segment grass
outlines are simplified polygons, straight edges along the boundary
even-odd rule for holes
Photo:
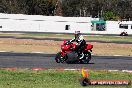
[[[86,39],[91,40],[97,40],[106,41],[110,41],[123,42],[132,42],[132,37],[126,36],[109,36],[103,35],[105,36],[87,36]]]
[[[99,36],[93,35],[94,36],[88,35],[84,35],[86,40],[96,40],[109,41],[119,41],[132,42],[132,38],[131,40],[132,36],[116,36],[102,35],[97,35]],[[63,39],[67,38],[65,39],[70,39],[74,37],[74,35],[72,34],[25,34],[25,36],[35,37],[36,36],[41,36],[52,37],[56,37],[59,38],[57,37],[61,38],[65,38]]]
[[[4,70],[0,70],[0,88],[84,88],[80,85],[79,80],[81,77],[81,72],[77,71],[54,71],[56,70],[48,71],[38,71],[24,70],[10,71]],[[99,71],[89,71],[90,77],[90,79],[131,79],[132,82],[132,74],[128,73],[115,72]],[[132,88],[131,84],[130,86],[89,86],[85,88]]]
[[[43,38],[55,38],[70,39],[74,37],[74,35],[72,34],[53,34],[39,33],[20,33],[22,34],[18,33],[19,34],[15,33],[17,34],[5,33],[1,33],[0,36],[9,36],[24,37],[28,37]],[[98,36],[89,34],[87,35],[83,35],[86,37],[83,37],[87,40],[94,40],[109,41],[124,42],[132,42],[132,36],[117,36],[103,35],[96,35]]]

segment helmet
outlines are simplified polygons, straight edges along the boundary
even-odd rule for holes
[[[80,35],[80,31],[75,31],[75,38],[76,38]]]

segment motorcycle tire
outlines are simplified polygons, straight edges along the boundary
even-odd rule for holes
[[[61,53],[59,52],[58,52],[55,57],[55,61],[58,63],[62,63],[61,57]]]
[[[82,59],[82,63],[87,64],[88,64],[91,59],[91,53],[89,52],[84,52],[84,58]]]

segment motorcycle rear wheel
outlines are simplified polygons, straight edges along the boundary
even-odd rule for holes
[[[91,53],[89,52],[84,52],[84,58],[82,59],[82,63],[87,64],[88,64],[91,59]]]

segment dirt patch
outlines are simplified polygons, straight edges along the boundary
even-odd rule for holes
[[[93,52],[94,54],[101,55],[119,55],[132,56],[132,44],[123,44],[109,43],[100,43],[92,42],[93,46],[94,44]]]
[[[63,42],[62,41],[46,40],[41,40],[25,39],[20,39],[4,38],[0,38],[0,51],[6,51],[21,52],[38,52],[51,53],[53,54],[58,52],[59,50],[60,52],[60,46]],[[124,44],[108,43],[104,43],[92,42],[88,42],[94,45],[93,52],[93,54],[98,55],[119,55],[132,56],[132,44]]]

